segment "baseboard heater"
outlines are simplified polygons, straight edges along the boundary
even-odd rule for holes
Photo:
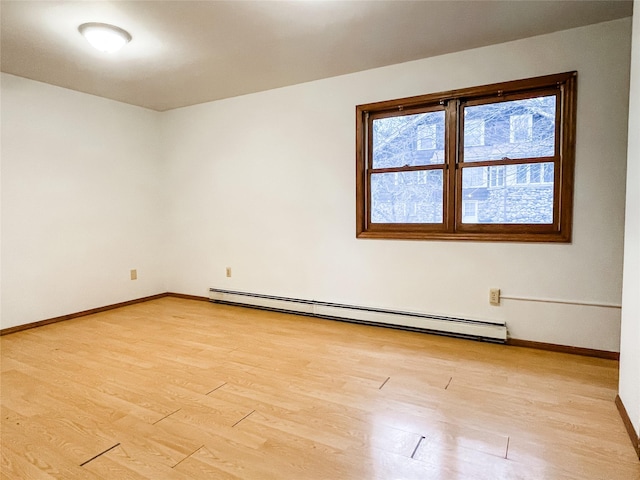
[[[215,303],[229,304],[337,320],[415,331],[504,343],[507,338],[507,329],[505,323],[501,323],[399,311],[340,304],[310,300],[281,297],[252,293],[225,290],[210,288],[210,300]]]

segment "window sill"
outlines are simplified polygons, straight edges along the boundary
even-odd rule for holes
[[[417,240],[448,241],[502,242],[550,243],[571,243],[571,236],[563,233],[482,233],[460,232],[455,233],[441,232],[393,231],[364,231],[356,234],[356,238],[365,239]]]

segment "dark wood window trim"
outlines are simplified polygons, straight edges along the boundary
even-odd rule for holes
[[[381,102],[356,106],[356,237],[363,238],[455,240],[547,242],[570,242],[572,225],[577,83],[577,72],[565,73]],[[464,107],[530,98],[544,94],[556,96],[555,146],[553,155],[542,157],[492,160],[465,162],[463,145]],[[465,168],[531,164],[553,163],[554,184],[553,195],[553,219],[551,223],[538,224],[492,223],[462,223],[462,176]],[[392,168],[373,168],[371,127],[373,119],[377,119],[433,111],[445,111],[444,163],[438,164],[397,166]],[[442,172],[443,180],[442,194],[443,212],[441,223],[372,223],[371,218],[371,175],[381,173],[409,172],[421,170],[436,170]]]

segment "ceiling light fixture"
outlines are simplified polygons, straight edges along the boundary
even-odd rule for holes
[[[81,24],[78,28],[79,31],[93,47],[103,52],[112,53],[120,49],[132,39],[131,35],[126,31],[118,27],[111,25],[97,22]]]

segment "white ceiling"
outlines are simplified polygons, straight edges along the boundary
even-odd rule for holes
[[[0,0],[1,29],[0,62],[2,71],[44,82],[160,111],[467,49],[625,17],[632,15],[632,1],[511,0],[403,1],[393,0],[351,1],[60,1]],[[130,31],[133,41],[117,54],[103,54],[93,49],[78,33],[77,26],[87,22],[111,23]]]

